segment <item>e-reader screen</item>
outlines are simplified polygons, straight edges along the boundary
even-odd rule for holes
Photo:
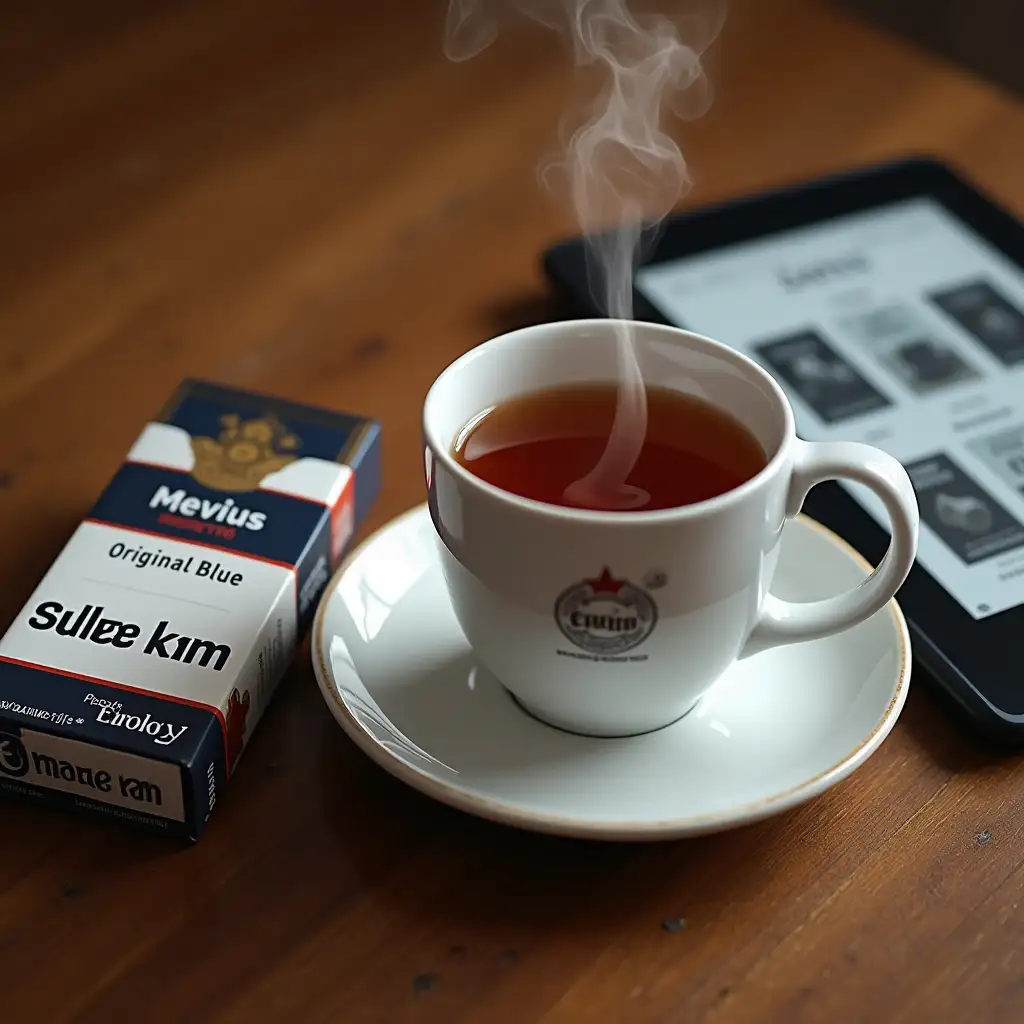
[[[1024,271],[932,198],[903,200],[695,255],[655,263],[638,270],[636,288],[665,318],[742,350],[774,374],[793,402],[798,433],[807,440],[859,440],[878,446],[901,460],[912,478],[920,504],[922,524],[918,561],[973,618],[981,620],[1024,603]],[[888,520],[880,501],[861,484],[842,484],[879,524],[888,529]]]

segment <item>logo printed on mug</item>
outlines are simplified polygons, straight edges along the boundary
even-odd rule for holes
[[[561,593],[555,603],[555,618],[560,629],[567,639],[577,647],[595,656],[623,654],[639,646],[650,636],[657,622],[657,608],[652,598],[641,588],[624,579],[616,579],[606,566],[599,577],[586,579],[572,585]]]

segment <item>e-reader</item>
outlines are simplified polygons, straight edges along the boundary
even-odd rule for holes
[[[860,439],[898,457],[911,476],[919,501],[922,526],[917,562],[898,597],[913,635],[915,657],[981,729],[1005,739],[1024,741],[1024,667],[1019,659],[1024,628],[1024,225],[946,166],[932,159],[913,158],[797,185],[670,217],[634,278],[636,317],[675,324],[734,346],[766,367],[784,387],[794,408],[798,433],[807,440]],[[836,481],[813,490],[805,509],[877,563],[888,544],[887,518],[878,500],[859,485]],[[545,253],[545,270],[589,313],[597,312],[589,289],[583,244],[574,238]]]

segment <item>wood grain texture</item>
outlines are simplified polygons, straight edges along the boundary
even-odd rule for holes
[[[0,990],[11,1021],[263,1021],[506,1024],[605,1022],[1007,1021],[1024,1019],[1024,761],[987,755],[952,725],[919,672],[902,722],[866,767],[820,800],[769,822],[704,840],[643,847],[593,845],[534,836],[482,823],[431,803],[378,770],[342,737],[318,694],[303,648],[199,844],[189,849],[7,803],[0,807]],[[419,405],[432,379],[449,360],[488,335],[562,313],[539,274],[539,251],[573,227],[563,207],[536,186],[535,164],[556,143],[558,119],[571,84],[557,49],[536,33],[515,33],[471,64],[448,65],[440,50],[441,3],[234,0],[62,2],[9,7],[0,23],[0,523],[1,617],[6,626],[140,429],[186,373],[379,416],[385,427],[386,483],[367,530],[420,500]],[[1011,98],[808,0],[736,0],[714,62],[718,98],[708,118],[684,130],[697,203],[914,149],[943,154],[1018,213],[1024,213],[1024,115]]]

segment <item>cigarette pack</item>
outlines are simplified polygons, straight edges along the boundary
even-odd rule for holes
[[[124,462],[0,641],[0,791],[56,807],[124,820],[162,833],[198,838],[314,612],[318,598],[379,489],[379,426],[370,420],[195,381],[184,382],[155,421],[146,425]]]

